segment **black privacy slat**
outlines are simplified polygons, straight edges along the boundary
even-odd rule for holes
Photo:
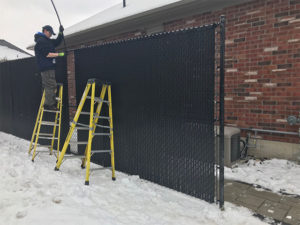
[[[137,174],[142,178],[211,202],[214,201],[214,102],[215,27],[213,25],[200,28],[177,32],[157,35],[143,38],[78,50],[75,52],[77,101],[79,102],[88,79],[95,78],[112,82],[112,91],[116,169],[131,174]],[[109,144],[107,137],[100,138],[96,137],[92,148],[101,149]],[[94,161],[104,165],[109,164],[109,157],[94,155]],[[78,132],[78,138],[83,141],[87,137],[85,132]],[[80,121],[88,124],[88,117],[81,116]],[[107,107],[102,109],[107,112]],[[100,90],[96,90],[99,96]]]
[[[42,95],[41,77],[37,69],[35,57],[10,61],[0,63],[0,131],[6,132],[25,139],[30,140],[31,138],[36,118]],[[66,67],[66,58],[59,58],[57,61],[56,77],[57,81],[64,84],[63,108],[62,121],[61,141],[61,145],[63,144],[69,128],[68,103]],[[41,132],[52,132],[45,126],[41,128]],[[50,118],[46,112],[43,120],[54,120],[54,118]],[[41,145],[49,142],[50,141],[40,140]]]

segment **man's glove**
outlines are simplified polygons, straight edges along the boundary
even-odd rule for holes
[[[66,54],[62,52],[57,54],[59,55],[58,56],[62,57]]]
[[[63,33],[64,29],[65,28],[61,25],[60,24],[59,31],[61,33]]]

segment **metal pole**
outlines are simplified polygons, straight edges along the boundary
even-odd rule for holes
[[[57,16],[60,26],[62,26],[60,18],[54,3],[53,0],[51,0],[51,2],[53,6]],[[64,43],[65,53],[67,53],[67,49],[65,40],[64,35],[65,34],[61,34],[63,35],[63,39]]]
[[[225,55],[225,17],[223,14],[220,18],[220,132],[219,159],[219,187],[220,185],[219,192],[219,205],[222,210],[224,209],[224,87],[225,67],[224,63]]]
[[[260,129],[252,128],[240,128],[238,129],[252,131],[263,133],[268,133],[273,134],[271,133],[278,134],[290,135],[294,135],[298,136],[300,134],[296,132],[293,132],[282,131],[270,130]]]

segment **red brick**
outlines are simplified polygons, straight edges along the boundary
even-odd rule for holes
[[[280,20],[287,16],[300,17],[300,0],[256,0],[214,12],[209,12],[198,15],[193,15],[163,24],[166,31],[193,26],[198,26],[212,23],[218,21],[221,14],[225,14],[227,18],[226,36],[228,41],[229,39],[235,42],[226,46],[226,67],[239,69],[237,73],[225,73],[225,88],[226,96],[232,97],[234,101],[226,101],[225,108],[225,122],[234,123],[241,127],[246,127],[250,126],[259,128],[278,129],[285,131],[296,131],[297,127],[290,127],[284,124],[277,123],[275,118],[282,119],[292,114],[298,115],[300,108],[299,98],[300,96],[300,79],[299,75],[300,67],[300,42],[287,43],[291,39],[300,39],[299,29],[295,29],[295,27],[300,27],[300,23],[291,23]],[[86,43],[86,45],[95,45],[112,41],[132,38],[138,32],[145,34],[143,30],[134,31],[108,38],[105,40],[98,40],[93,43]],[[264,139],[275,140],[298,143],[298,139],[287,135],[279,136],[274,135],[260,134]],[[68,76],[70,85],[69,92],[75,94],[75,68],[71,62],[72,66],[67,69],[72,72]],[[245,101],[245,96],[251,92],[262,92],[262,95],[257,95],[258,99],[255,101]],[[264,48],[272,47],[277,46],[279,51],[268,52],[264,52]],[[263,86],[264,82],[277,84],[277,87],[271,88],[267,88]],[[256,79],[260,82],[254,83],[243,83],[247,79]],[[257,71],[257,75],[249,76],[245,74],[250,71]],[[287,71],[273,72],[271,70],[278,69],[287,69]],[[73,56],[68,62],[75,61]],[[76,103],[76,99],[69,100]],[[252,14],[248,12],[256,12]]]

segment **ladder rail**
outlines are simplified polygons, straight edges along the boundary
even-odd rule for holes
[[[85,157],[87,162],[86,163],[86,175],[85,184],[88,185],[89,185],[89,177],[90,163],[91,153],[91,149],[93,134],[93,129],[90,129],[93,127],[94,117],[93,113],[94,111],[94,106],[95,88],[95,81],[92,85],[91,95],[90,114],[89,126],[90,126],[88,142],[88,148],[86,153],[86,157]]]
[[[56,128],[58,116],[58,113],[56,113],[55,116],[55,122],[54,122],[55,124],[53,128],[53,132],[51,144],[50,154],[52,155],[52,152],[54,144],[54,140],[56,132]],[[61,107],[60,106],[60,99],[57,103],[57,108]],[[59,89],[59,95],[60,93],[61,86]]]
[[[59,102],[60,101],[59,117],[59,126],[58,133],[57,148],[57,154],[56,158],[58,159],[59,158],[60,146],[61,129],[61,123],[62,111],[63,95],[63,85],[61,85],[60,88],[60,92],[59,94],[60,98]]]
[[[36,135],[35,136],[35,142],[33,151],[32,160],[33,161],[34,161],[36,154],[36,149],[39,137],[40,129],[42,124],[42,120],[44,111],[43,112],[44,108],[45,97],[45,95],[43,99],[42,97],[42,107],[40,115],[39,122]]]
[[[103,104],[102,102],[98,104],[96,111],[96,113],[95,113],[97,116],[93,115],[95,120],[94,119],[94,124],[97,124],[99,119],[98,117],[100,116],[101,109],[102,109]],[[104,99],[106,90],[106,85],[103,85],[100,96],[100,98]],[[86,165],[86,158],[84,158],[83,160],[82,158],[82,163],[81,167],[84,168]],[[86,156],[88,146],[86,146],[85,151],[84,155],[85,154]],[[93,133],[95,133],[96,128],[94,125],[93,129]],[[90,113],[91,115],[91,112]]]
[[[108,85],[108,101],[110,102],[109,107],[109,113],[110,121],[109,119],[110,127],[110,139],[111,159],[112,175],[112,179],[114,180],[116,179],[115,174],[115,167],[114,150],[114,143],[113,126],[113,122],[112,105],[111,87],[111,85]]]
[[[39,108],[38,115],[36,119],[36,120],[33,132],[30,144],[28,154],[30,154],[32,150],[32,146],[35,136],[38,123],[40,115],[43,105],[43,100],[45,97],[45,91],[43,91],[43,93],[41,101]]]
[[[72,123],[71,124],[67,137],[64,144],[57,162],[55,168],[55,170],[59,170],[60,166],[61,165],[65,154],[69,144],[70,140],[72,136],[78,120],[84,104],[86,100],[86,98],[91,87],[91,85],[92,84],[88,83],[84,91],[83,95],[81,99],[77,110]]]

